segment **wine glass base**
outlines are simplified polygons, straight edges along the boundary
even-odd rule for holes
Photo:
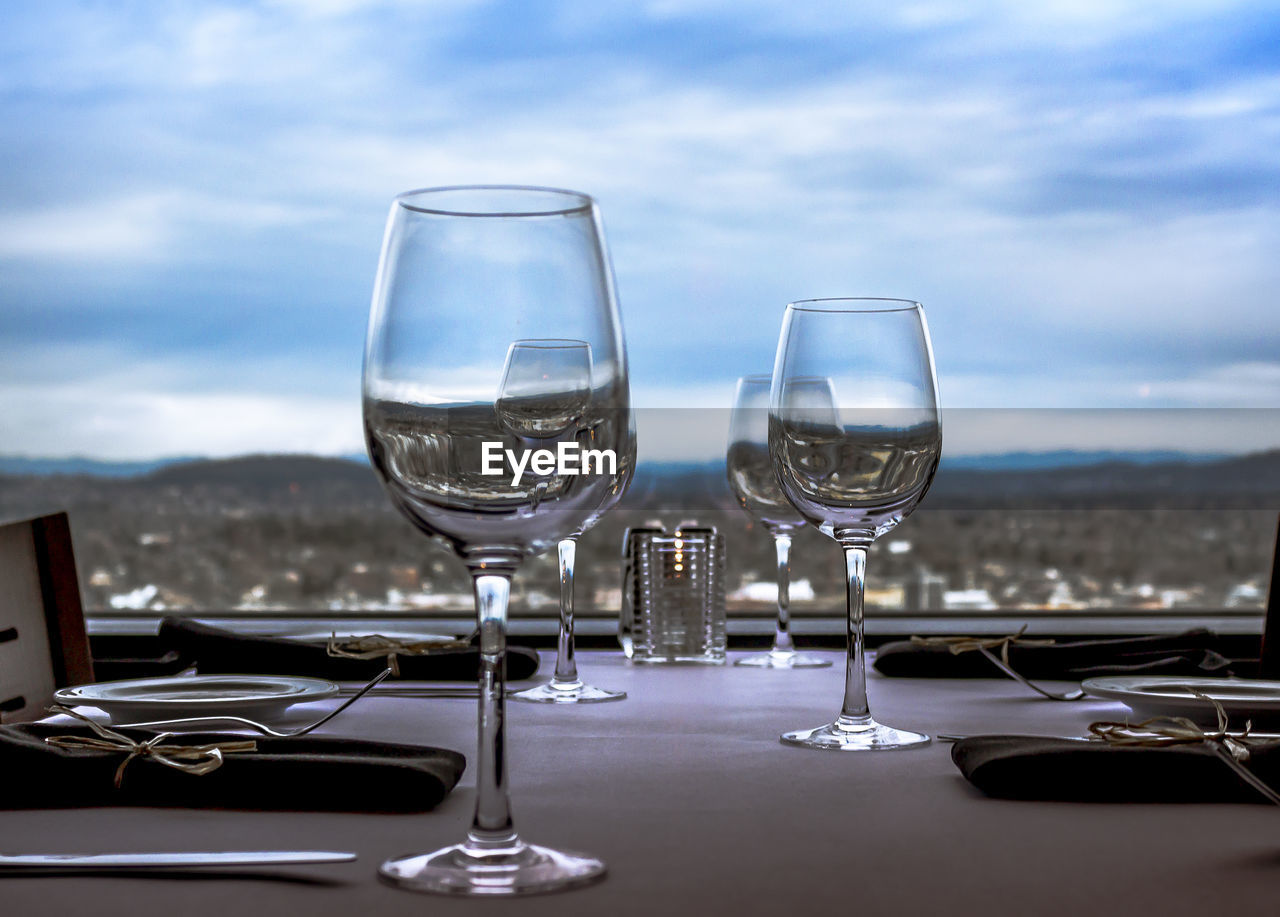
[[[513,700],[534,703],[568,704],[595,703],[622,700],[627,696],[624,691],[614,691],[598,688],[578,682],[558,685],[552,682],[509,694],[508,698]]]
[[[382,881],[403,889],[420,892],[472,896],[541,894],[585,885],[603,878],[607,869],[601,860],[581,854],[521,843],[515,847],[477,855],[464,844],[453,845],[428,854],[406,856],[384,862],[378,871]]]
[[[770,651],[740,658],[735,661],[735,666],[754,667],[777,669],[811,668],[828,667],[832,665],[832,660],[793,651]]]
[[[800,730],[781,734],[780,739],[783,744],[833,751],[870,751],[887,750],[926,745],[931,741],[928,735],[894,728],[880,724],[868,717],[863,721],[844,723],[839,721],[813,729]]]

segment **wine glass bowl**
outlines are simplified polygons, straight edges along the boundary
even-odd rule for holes
[[[726,464],[730,487],[743,510],[766,529],[774,541],[778,594],[774,641],[769,651],[739,658],[734,664],[741,666],[782,669],[823,667],[832,665],[828,659],[796,652],[790,629],[789,583],[790,579],[790,552],[793,533],[805,525],[805,521],[781,490],[769,452],[769,399],[771,375],[750,375],[738,379],[731,419]],[[829,412],[834,410],[829,381],[823,377],[797,382],[797,390],[803,386],[816,405],[825,402]]]
[[[370,459],[393,504],[421,531],[450,545],[472,574],[480,636],[480,688],[475,815],[464,842],[440,850],[389,860],[379,870],[384,881],[414,890],[480,895],[533,893],[569,887],[602,877],[605,865],[593,857],[526,844],[514,830],[507,787],[505,689],[506,618],[511,579],[522,560],[584,530],[625,486],[635,452],[623,334],[598,210],[593,199],[577,192],[509,185],[422,189],[399,195],[391,206],[371,308],[363,374],[364,424]],[[538,453],[565,443],[591,447],[598,461],[544,467]]]
[[[840,716],[830,725],[783,734],[783,743],[833,750],[873,750],[925,744],[929,736],[878,724],[871,716],[866,694],[863,613],[866,555],[872,542],[899,524],[919,503],[930,486],[941,455],[941,423],[931,343],[922,305],[906,300],[840,298],[790,303],[785,313],[771,385],[768,440],[770,453],[781,489],[800,516],[839,543],[845,555],[848,596],[848,649],[845,696]],[[831,382],[832,404],[816,400],[806,379],[822,375]]]

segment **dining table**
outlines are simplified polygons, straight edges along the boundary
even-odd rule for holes
[[[516,826],[527,840],[603,857],[608,876],[592,886],[519,900],[420,895],[381,884],[376,869],[388,857],[432,850],[464,837],[475,797],[473,768],[436,809],[418,814],[240,811],[199,808],[22,808],[20,786],[0,813],[0,853],[91,853],[180,850],[309,849],[354,851],[359,860],[341,864],[131,876],[0,876],[0,913],[241,917],[245,915],[562,915],[765,914],[934,915],[1275,914],[1280,908],[1280,811],[1268,804],[1019,802],[985,797],[960,776],[945,741],[897,751],[842,753],[783,746],[779,733],[829,721],[837,710],[845,675],[843,654],[831,652],[829,668],[778,670],[724,666],[634,665],[617,652],[581,651],[577,659],[585,680],[628,693],[622,702],[570,705],[507,703],[510,783]],[[1124,719],[1128,709],[1114,701],[1051,702],[1006,679],[891,679],[869,672],[870,699],[880,721],[937,735],[999,733],[1080,736],[1092,721]],[[324,726],[320,734],[435,745],[475,755],[476,701],[468,698],[385,696],[374,693]],[[328,700],[292,707],[283,720],[304,723],[338,702]]]

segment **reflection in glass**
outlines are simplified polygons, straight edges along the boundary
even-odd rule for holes
[[[768,408],[771,376],[751,375],[738,380],[731,420],[727,464],[730,485],[741,506],[753,519],[762,524],[772,537],[775,547],[778,597],[774,640],[770,651],[739,658],[735,665],[786,669],[830,666],[830,660],[796,651],[790,631],[789,587],[790,581],[790,552],[793,533],[805,524],[805,520],[788,501],[779,484],[769,455],[768,438]],[[833,397],[828,379],[816,378],[806,382],[816,406],[825,402],[828,411],[834,412]],[[796,381],[797,396],[801,382]]]
[[[548,439],[562,434],[584,414],[590,403],[591,351],[588,342],[559,339],[515,341],[509,348],[496,406],[501,423],[512,435],[534,439]]]
[[[548,440],[563,434],[590,405],[591,350],[587,342],[563,340],[515,341],[510,349],[497,404],[498,411],[505,427],[513,434],[535,440]],[[604,702],[625,699],[625,692],[602,689],[583,683],[578,674],[574,638],[574,571],[579,531],[561,540],[557,546],[560,578],[560,605],[556,664],[552,679],[548,683],[513,693],[511,699],[527,702],[564,704]],[[594,522],[602,514],[596,513],[589,522]]]

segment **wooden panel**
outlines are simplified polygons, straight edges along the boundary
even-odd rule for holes
[[[1275,679],[1280,678],[1280,582],[1280,523],[1278,525],[1266,610],[1259,674],[1263,678]]]
[[[86,629],[68,518],[65,512],[32,519],[32,531],[44,602],[45,617],[48,625],[51,646],[62,649],[52,657],[55,682],[58,686],[87,683],[95,680]]]
[[[0,526],[0,721],[9,722],[35,719],[42,715],[56,687],[93,681],[93,671],[86,633],[67,516],[63,513]]]

